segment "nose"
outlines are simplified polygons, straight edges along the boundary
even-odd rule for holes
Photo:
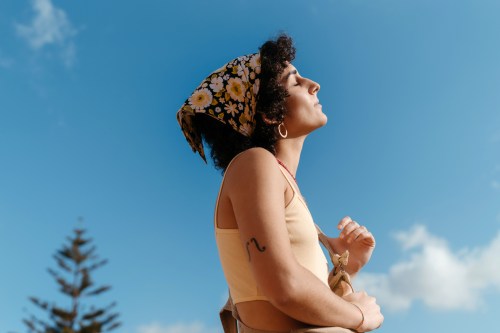
[[[309,93],[312,94],[317,94],[320,89],[320,84],[312,80],[308,80],[310,81]]]

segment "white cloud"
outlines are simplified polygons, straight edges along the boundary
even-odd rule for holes
[[[52,4],[51,0],[32,0],[32,5],[35,15],[31,23],[27,25],[17,24],[16,28],[18,35],[24,38],[33,49],[38,50],[48,45],[56,44],[62,49],[61,56],[66,66],[70,66],[74,63],[75,57],[75,46],[72,39],[77,33],[73,27],[66,14],[63,10],[56,7]]]
[[[214,328],[209,328],[200,322],[170,324],[172,325],[165,326],[157,322],[153,322],[153,323],[145,325],[139,326],[137,329],[137,333],[220,333],[222,330]]]
[[[382,307],[392,311],[397,311],[409,309],[414,301],[420,301],[431,309],[442,310],[473,310],[484,304],[483,295],[484,291],[500,290],[500,266],[498,256],[500,252],[500,231],[490,244],[470,250],[464,249],[457,251],[451,250],[446,241],[429,233],[425,226],[418,225],[406,232],[401,232],[395,235],[396,239],[408,254],[408,259],[399,262],[390,267],[389,272],[383,274],[361,273],[354,282],[358,289],[362,289],[375,296]]]

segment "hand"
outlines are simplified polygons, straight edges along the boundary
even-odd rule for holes
[[[352,327],[358,332],[367,332],[378,328],[383,324],[384,318],[380,310],[380,306],[376,303],[376,299],[368,295],[364,292],[357,292],[349,294],[343,297],[343,299],[359,307],[356,311],[361,310],[363,318],[364,318],[357,327]]]
[[[349,257],[348,264],[345,268],[348,274],[355,275],[369,260],[375,247],[375,237],[364,226],[360,226],[357,222],[352,220],[349,216],[345,216],[338,224],[337,227],[341,232],[338,238],[329,238],[330,245],[332,246],[333,250],[340,254],[344,253],[347,250],[349,250]]]

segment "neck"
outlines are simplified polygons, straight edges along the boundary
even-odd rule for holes
[[[279,140],[276,144],[276,157],[286,165],[286,166],[293,175],[296,176],[297,171],[300,159],[300,157],[305,137],[297,138],[283,139]]]

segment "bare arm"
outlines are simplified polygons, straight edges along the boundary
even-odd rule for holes
[[[241,240],[247,251],[253,274],[259,287],[275,307],[292,318],[310,324],[324,326],[339,326],[349,328],[357,328],[362,319],[359,309],[349,302],[333,294],[328,287],[313,274],[298,263],[292,252],[285,223],[285,210],[284,193],[286,184],[273,155],[263,149],[250,149],[234,162],[232,173],[227,175],[226,184],[240,233]],[[381,323],[381,315],[373,298],[362,294],[352,302],[360,306],[365,313],[365,321],[375,321],[366,317],[372,313],[372,308],[378,313],[376,326]],[[365,330],[374,329],[367,326]]]

